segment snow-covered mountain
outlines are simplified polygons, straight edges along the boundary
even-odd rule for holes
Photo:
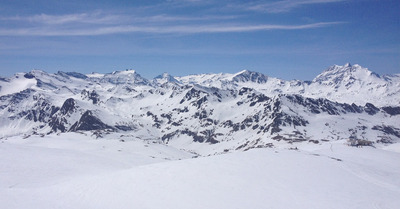
[[[380,106],[391,105],[399,105],[400,89],[400,74],[395,75],[381,76],[364,68],[357,64],[353,65],[347,63],[346,65],[342,66],[335,65],[329,68],[316,77],[309,86],[309,94],[306,96],[319,97],[325,97],[332,100],[340,102],[348,102],[346,103],[354,102],[360,104],[364,102],[373,103]]]
[[[400,74],[381,76],[357,64],[353,65],[348,63],[343,66],[335,65],[328,68],[311,81],[304,81],[294,80],[288,81],[270,77],[256,72],[252,72],[245,70],[235,74],[209,74],[193,75],[175,78],[185,84],[196,84],[211,87],[215,87],[225,89],[239,89],[243,87],[253,88],[267,95],[271,96],[281,94],[299,94],[306,97],[315,98],[325,98],[337,102],[362,105],[368,103],[372,103],[378,106],[400,105]]]
[[[0,136],[5,137],[15,135],[24,135],[75,132],[89,133],[96,137],[135,138],[155,141],[202,155],[221,153],[231,150],[246,150],[259,147],[283,146],[294,143],[321,143],[340,139],[363,140],[375,143],[388,143],[400,140],[400,75],[380,76],[358,65],[347,64],[343,66],[332,66],[319,75],[311,82],[301,81],[288,81],[269,77],[260,73],[245,70],[235,74],[205,74],[174,77],[166,73],[151,80],[144,79],[135,70],[118,71],[107,74],[94,73],[86,75],[74,72],[60,72],[52,74],[36,70],[26,73],[18,73],[9,78],[0,78]]]

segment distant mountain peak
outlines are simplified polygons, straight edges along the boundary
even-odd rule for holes
[[[155,77],[153,78],[156,79],[171,78],[172,78],[174,77],[169,74],[170,73],[165,72],[163,73],[162,74]]]
[[[138,73],[134,70],[132,69],[127,69],[123,71],[114,71],[110,74],[117,75],[134,75]]]
[[[343,67],[347,68],[348,67],[352,67],[351,63],[347,62],[349,63],[346,63]]]
[[[233,81],[238,82],[249,82],[262,83],[266,83],[268,79],[268,76],[258,72],[255,72],[247,70],[243,70],[238,73],[236,73],[232,79]]]
[[[160,84],[171,83],[180,83],[179,81],[174,78],[175,77],[166,72],[164,72],[164,73],[153,78],[155,79],[153,79],[156,83]]]
[[[317,76],[313,81],[314,82],[320,82],[318,83],[325,82],[323,83],[329,82],[333,83],[332,82],[337,84],[343,81],[345,81],[349,79],[358,80],[365,80],[369,78],[370,77],[374,77],[378,78],[381,77],[377,74],[357,64],[351,65],[350,63],[346,63],[346,64],[342,66],[338,65],[334,65],[330,67]]]
[[[246,74],[250,73],[252,71],[250,71],[246,69],[245,69],[241,71],[235,74],[235,75]]]
[[[105,74],[101,74],[93,73],[87,76],[96,79],[100,79],[100,81],[105,82],[109,82],[113,84],[132,84],[143,85],[147,85],[149,84],[148,80],[144,78],[134,70],[127,70],[123,71],[115,71],[111,73]]]

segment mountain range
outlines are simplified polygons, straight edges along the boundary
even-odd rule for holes
[[[165,73],[150,80],[143,78],[135,70],[117,71],[105,74],[96,73],[86,74],[67,72],[48,73],[38,70],[34,70],[27,73],[18,73],[8,78],[0,77],[0,137],[4,138],[17,135],[29,136],[34,135],[61,134],[67,132],[76,132],[97,137],[123,140],[147,140],[156,143],[162,143],[200,155],[210,155],[237,150],[245,150],[264,147],[284,146],[300,143],[328,143],[336,140],[367,141],[369,145],[375,145],[400,141],[400,74],[392,75],[379,75],[359,65],[346,64],[342,66],[335,65],[328,68],[311,81],[287,80],[270,77],[261,73],[244,70],[235,74],[204,74],[176,77]]]

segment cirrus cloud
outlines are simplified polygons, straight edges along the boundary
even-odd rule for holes
[[[282,1],[269,2],[261,1],[254,3],[250,3],[243,5],[241,5],[242,9],[253,11],[263,12],[270,13],[279,13],[288,12],[298,7],[306,5],[317,4],[332,3],[337,2],[348,1],[346,0],[280,0]]]
[[[15,21],[24,22],[21,26],[7,27],[9,28],[0,27],[0,36],[93,36],[130,33],[181,34],[216,33],[233,33],[250,32],[274,30],[298,30],[311,29],[341,24],[344,22],[321,22],[310,24],[284,25],[280,24],[248,24],[233,22],[227,22],[222,20],[231,20],[236,18],[236,16],[214,16],[192,17],[163,15],[143,16],[113,15],[97,13],[88,13],[61,15],[56,16],[54,15],[41,14],[28,17],[12,17],[0,18],[3,21]]]

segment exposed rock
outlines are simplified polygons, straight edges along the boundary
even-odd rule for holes
[[[373,127],[372,126],[372,130],[378,130],[390,135],[393,135],[400,138],[400,129],[398,128],[393,127],[393,126],[377,125]]]
[[[92,111],[88,110],[87,110],[76,123],[72,125],[69,131],[83,131],[100,130],[109,129],[114,130],[114,128],[102,122],[100,119],[93,115]]]
[[[400,113],[400,108],[399,106],[393,107],[395,106],[385,106],[387,107],[382,107],[382,110],[386,112],[388,114],[393,116],[395,115],[399,115]]]
[[[366,103],[365,108],[364,106],[364,111],[371,115],[375,115],[378,111],[379,113],[379,108],[375,107],[374,105],[370,103]]]
[[[84,99],[87,98],[87,99],[92,101],[93,104],[98,104],[100,100],[100,97],[95,90],[93,90],[90,92],[85,89],[83,90],[82,90],[81,94]]]
[[[76,109],[76,101],[72,98],[70,98],[66,100],[63,104],[60,110],[61,114],[66,115],[66,114],[74,112]]]
[[[31,73],[26,73],[25,75],[24,73],[24,77],[28,79],[32,79],[36,77]]]

